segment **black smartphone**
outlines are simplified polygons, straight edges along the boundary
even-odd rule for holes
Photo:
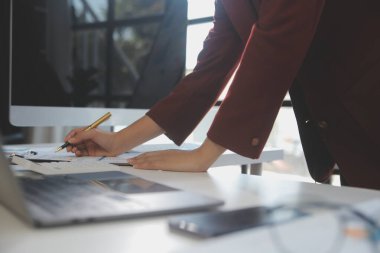
[[[216,211],[187,214],[170,217],[168,222],[171,230],[182,232],[194,235],[198,237],[206,238],[218,236],[233,232],[240,231],[246,229],[262,226],[283,223],[303,216],[307,214],[295,209],[277,207],[270,207],[258,206],[256,207],[252,207],[241,209],[225,211]]]

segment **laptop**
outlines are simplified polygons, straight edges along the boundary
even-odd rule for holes
[[[114,171],[48,176],[33,172],[15,173],[11,168],[0,145],[0,203],[27,223],[35,227],[48,227],[100,221],[151,216],[212,209],[223,204],[223,201],[194,193],[174,188],[147,180],[124,172]]]

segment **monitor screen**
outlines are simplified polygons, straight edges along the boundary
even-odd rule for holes
[[[107,125],[127,125],[139,118],[153,105],[168,94],[183,76],[185,67],[187,16],[187,0],[12,0],[10,8],[10,122],[17,126],[76,126],[85,125],[109,111],[113,114]]]

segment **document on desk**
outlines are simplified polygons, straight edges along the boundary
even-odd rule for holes
[[[21,157],[17,156],[13,156],[11,161],[15,164],[19,165],[19,169],[28,170],[39,173],[45,175],[51,175],[74,174],[95,172],[118,171],[121,171],[119,166],[100,161],[92,161],[87,159],[85,160],[77,160],[69,162],[51,162],[37,163]]]
[[[42,147],[34,148],[30,150],[23,150],[22,153],[15,153],[20,155],[29,160],[37,162],[57,162],[62,161],[62,162],[85,161],[89,162],[96,161],[101,161],[104,163],[119,165],[128,165],[127,159],[134,157],[142,153],[151,151],[178,148],[178,147],[173,144],[151,144],[147,145],[143,145],[139,146],[134,149],[124,153],[116,157],[76,157],[75,154],[67,152],[55,152],[55,147]],[[188,150],[193,149],[199,147],[199,145],[191,143],[186,143],[179,148],[183,150]]]
[[[129,166],[127,159],[138,155],[142,153],[157,150],[169,149],[178,147],[173,144],[152,144],[148,145],[142,145],[133,150],[122,154],[116,157],[76,157],[73,153],[63,152],[59,153],[55,152],[55,147],[36,147],[32,149],[28,149],[22,148],[20,152],[8,152],[9,154],[13,153],[19,156],[12,156],[12,163],[19,165],[16,170],[30,170],[41,174],[48,175],[83,173],[95,172],[114,171],[120,171],[120,167],[116,165]],[[197,144],[187,143],[180,147],[183,150],[193,149],[199,146]]]
[[[80,157],[74,156],[76,155],[72,153],[64,152],[56,153],[52,147],[44,147],[42,148],[34,148],[33,150],[29,150],[20,154],[15,153],[27,159],[36,162],[71,162],[78,161],[85,162],[83,161],[92,162],[101,161],[104,163],[119,165],[128,165],[127,160],[128,159],[135,156],[140,154],[140,152],[134,151],[127,152],[119,156],[115,157],[91,157],[93,156]]]

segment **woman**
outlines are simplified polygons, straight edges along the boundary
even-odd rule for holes
[[[117,133],[111,133],[95,130],[81,133],[79,128],[72,131],[64,139],[75,145],[67,149],[77,155],[117,155],[161,134],[165,134],[177,144],[182,143],[214,103],[225,86],[233,72],[237,70],[227,95],[219,110],[203,144],[199,148],[190,151],[170,150],[145,153],[128,161],[136,168],[181,171],[205,171],[227,149],[248,157],[257,158],[263,149],[286,92],[296,87],[296,101],[305,101],[299,109],[308,113],[296,113],[303,144],[313,146],[303,135],[305,129],[312,125],[319,143],[326,151],[327,161],[315,179],[319,181],[325,180],[336,162],[347,185],[380,189],[380,161],[377,154],[380,144],[380,119],[379,115],[380,81],[380,4],[378,0],[365,0],[361,1],[343,0],[216,0],[214,26],[205,41],[194,72],[185,77],[169,96],[156,104],[144,117]]]

